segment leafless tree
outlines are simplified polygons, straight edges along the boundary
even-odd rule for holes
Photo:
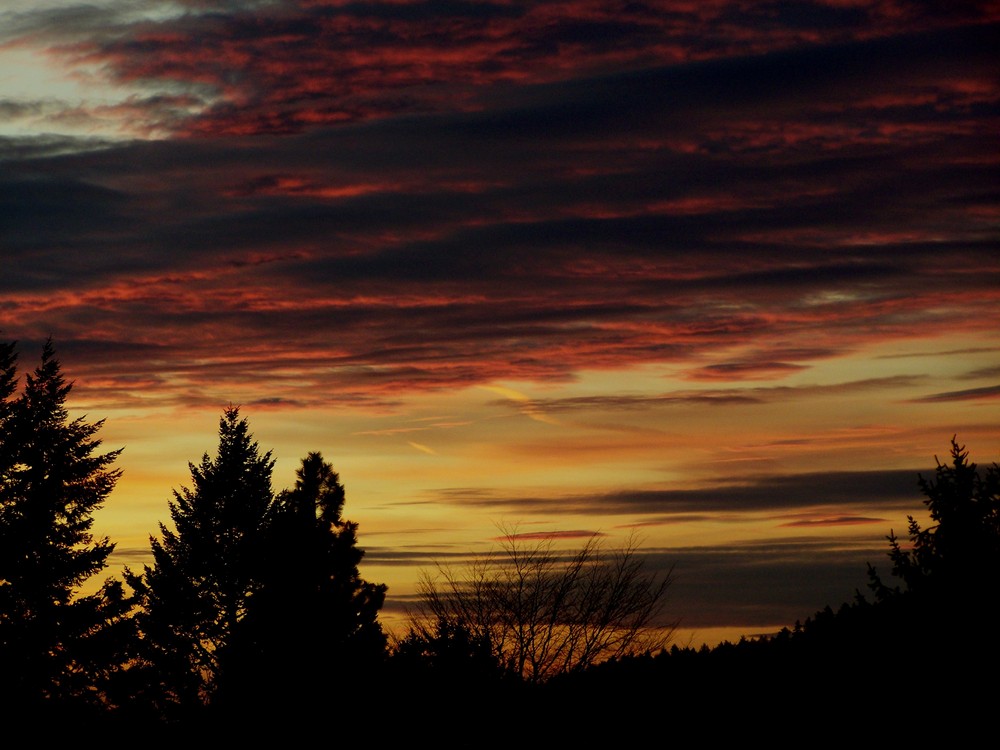
[[[668,644],[677,623],[662,624],[660,617],[672,574],[659,575],[647,570],[634,536],[620,548],[605,551],[597,534],[591,538],[577,552],[561,553],[552,540],[526,540],[511,529],[504,529],[498,548],[458,569],[439,566],[435,575],[424,573],[420,585],[423,622],[447,623],[490,645],[497,662],[530,682],[541,682],[561,673],[579,670],[606,659],[657,650]]]

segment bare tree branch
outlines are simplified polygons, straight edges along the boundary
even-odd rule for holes
[[[558,553],[552,540],[526,541],[512,528],[500,528],[503,533],[499,547],[459,569],[438,566],[436,577],[424,572],[418,587],[423,600],[419,617],[457,627],[489,643],[499,664],[530,681],[541,682],[558,674],[579,670],[606,659],[662,649],[672,637],[676,622],[664,624],[660,619],[672,573],[661,576],[647,571],[634,536],[622,548],[606,552],[595,534],[572,557]],[[414,627],[414,632],[427,632],[426,624]]]

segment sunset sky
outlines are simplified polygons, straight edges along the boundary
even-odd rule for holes
[[[318,450],[339,472],[347,491],[346,517],[358,523],[365,578],[390,586],[383,622],[401,623],[421,572],[494,548],[501,526],[572,548],[598,532],[610,548],[636,534],[652,568],[675,571],[666,614],[681,619],[679,642],[697,644],[779,629],[865,589],[867,561],[888,573],[885,536],[923,508],[916,474],[930,475],[953,435],[984,465],[1000,458],[1000,3],[703,0],[690,2],[213,0],[0,0],[0,340],[17,340],[22,371],[33,368],[49,335],[73,387],[72,415],[104,420],[104,448],[124,447],[121,479],[95,528],[118,543],[114,564],[142,565],[174,489],[191,485],[187,463],[215,450],[222,409],[238,404],[262,449],[274,451],[276,490],[291,485],[301,457]]]

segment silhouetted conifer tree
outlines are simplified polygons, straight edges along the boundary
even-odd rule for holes
[[[870,585],[876,596],[879,626],[892,632],[892,639],[908,653],[926,652],[922,668],[927,677],[949,682],[955,679],[956,672],[974,664],[977,669],[992,670],[1000,665],[1000,650],[995,637],[995,619],[1000,600],[1000,467],[995,463],[983,469],[968,460],[968,452],[952,438],[950,463],[937,462],[934,479],[918,478],[931,523],[924,528],[913,516],[908,517],[909,541],[904,546],[892,531],[889,538],[893,575],[902,581],[903,588],[886,586],[873,567],[869,566]],[[980,694],[962,693],[964,701],[978,700]]]
[[[335,693],[357,691],[360,681],[374,674],[385,653],[386,637],[377,618],[385,597],[386,586],[365,581],[357,569],[364,553],[357,545],[357,524],[341,518],[346,494],[335,470],[315,451],[303,459],[294,488],[277,495],[265,539],[259,590],[251,602],[231,656],[235,662],[223,686],[222,698],[239,712],[258,700],[283,713],[309,713],[319,704],[328,705]]]
[[[151,537],[153,563],[141,574],[127,573],[128,580],[146,601],[140,617],[150,678],[160,684],[157,697],[166,711],[198,709],[212,697],[253,595],[260,589],[262,547],[274,500],[271,485],[273,462],[270,452],[261,453],[237,407],[229,407],[219,422],[219,448],[215,459],[205,453],[199,465],[189,464],[193,486],[176,491],[169,507],[174,529],[160,524],[162,541]]]
[[[128,655],[131,621],[126,617],[131,605],[120,582],[109,580],[93,594],[81,595],[81,585],[104,568],[115,546],[107,538],[95,539],[91,533],[94,512],[102,506],[121,475],[112,465],[122,451],[98,452],[101,442],[94,437],[104,422],[87,423],[83,417],[70,421],[65,403],[72,386],[63,379],[51,340],[45,343],[39,367],[27,376],[23,392],[18,396],[15,345],[0,344],[0,672],[3,682],[0,706],[18,713],[45,710],[68,712],[91,705],[107,706],[106,686]]]
[[[889,536],[892,573],[904,583],[907,592],[919,595],[943,595],[979,598],[986,596],[995,601],[1000,581],[1000,468],[995,463],[980,471],[976,464],[968,460],[968,452],[952,438],[951,444],[951,464],[938,463],[933,481],[919,476],[919,483],[932,523],[924,529],[912,516],[908,516],[909,548],[904,548],[893,532]],[[883,600],[894,592],[883,584],[874,569],[870,568],[869,572],[876,595]]]
[[[151,539],[154,564],[139,574],[127,573],[128,580],[144,598],[145,606],[139,617],[144,638],[146,671],[154,688],[149,697],[168,718],[190,719],[199,713],[217,719],[245,719],[250,712],[272,725],[290,715],[306,716],[344,691],[354,692],[384,657],[386,638],[376,617],[385,597],[385,586],[363,581],[357,568],[364,552],[357,547],[356,524],[342,519],[344,490],[331,466],[316,452],[303,460],[294,489],[274,495],[270,486],[274,462],[269,451],[261,454],[237,408],[228,408],[220,422],[218,455],[190,466],[193,488],[176,491],[169,507],[174,529],[161,524],[161,540]]]
[[[455,623],[440,618],[432,623],[415,622],[408,633],[394,645],[391,662],[394,670],[415,687],[419,685],[432,685],[439,691],[444,686],[463,691],[474,685],[478,689],[485,685],[495,684],[505,679],[520,680],[520,675],[512,674],[497,658],[487,634],[477,635],[462,623]]]

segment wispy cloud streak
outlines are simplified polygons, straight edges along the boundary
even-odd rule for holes
[[[885,471],[862,471],[812,472],[790,475],[773,475],[741,478],[733,477],[725,484],[691,489],[667,488],[640,488],[592,495],[532,496],[481,488],[451,488],[437,491],[437,501],[468,507],[484,506],[507,512],[554,514],[582,512],[609,514],[679,515],[701,520],[722,513],[744,513],[775,512],[805,508],[838,507],[859,507],[891,509],[913,506],[918,487],[916,470],[889,470]]]

